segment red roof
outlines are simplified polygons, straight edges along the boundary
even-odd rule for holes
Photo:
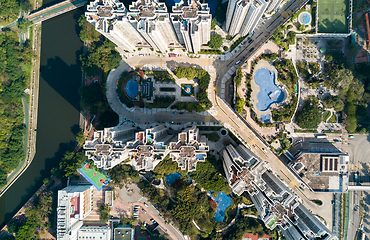
[[[253,233],[247,233],[249,234],[244,234],[242,238],[244,239],[242,240],[246,239],[257,240],[266,239],[270,239],[268,235],[266,235],[266,234],[261,237],[258,237],[258,234],[254,235]]]

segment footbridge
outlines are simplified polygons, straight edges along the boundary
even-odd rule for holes
[[[64,1],[46,8],[40,9],[33,13],[24,18],[33,23],[36,23],[41,22],[70,11],[83,6],[89,1],[86,0],[68,0]]]

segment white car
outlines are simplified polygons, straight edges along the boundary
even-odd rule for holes
[[[145,201],[144,203],[145,207],[148,207],[147,203]]]
[[[236,62],[235,65],[238,65],[241,61],[240,60]]]

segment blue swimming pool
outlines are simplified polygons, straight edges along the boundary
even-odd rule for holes
[[[302,24],[309,24],[311,21],[311,15],[307,12],[302,12],[299,16],[299,22]]]
[[[213,217],[216,222],[220,222],[224,221],[225,217],[225,212],[227,208],[231,206],[232,201],[230,197],[223,192],[218,192],[218,193],[217,197],[212,196],[212,192],[214,191],[210,191],[209,194],[210,197],[218,203],[218,204],[215,215]]]
[[[132,99],[133,99],[133,97],[138,95],[139,91],[139,82],[135,81],[134,80],[133,78],[129,80],[126,85],[126,92],[128,96]]]
[[[171,173],[167,175],[166,174],[165,180],[167,185],[171,187],[174,182],[178,179],[182,177],[182,175],[180,173],[176,172],[175,173]],[[191,180],[190,175],[186,175],[188,176],[187,182],[190,183],[191,183]]]
[[[262,111],[266,111],[270,106],[270,105],[274,103],[278,103],[282,101],[284,97],[284,94],[282,90],[275,85],[275,74],[269,70],[265,68],[260,68],[254,75],[254,79],[257,85],[259,85],[260,89],[259,93],[257,95],[257,99],[258,101],[256,106],[258,110]]]
[[[266,123],[270,121],[271,117],[271,115],[269,114],[265,114],[267,115],[261,115],[260,119],[261,119],[262,122]]]

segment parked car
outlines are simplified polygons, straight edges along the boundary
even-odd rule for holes
[[[240,62],[240,60],[236,62],[235,65],[238,65]]]
[[[145,215],[147,213],[143,208],[142,210]]]
[[[354,135],[349,135],[349,138],[354,138]]]
[[[177,112],[172,112],[172,114],[177,114]]]
[[[145,202],[144,201],[144,206],[147,207],[148,207],[147,203]]]

